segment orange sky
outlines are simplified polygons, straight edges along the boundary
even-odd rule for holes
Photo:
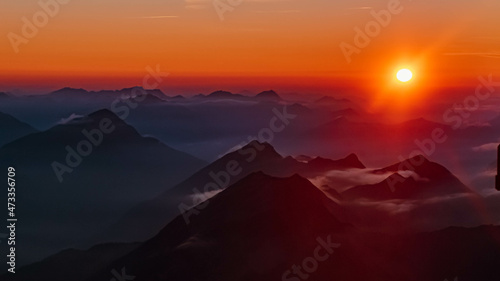
[[[258,83],[272,86],[274,80],[280,85],[308,84],[312,86],[334,87],[337,83],[376,85],[399,66],[417,69],[424,87],[438,87],[465,81],[474,81],[476,76],[491,73],[500,75],[500,17],[500,0],[471,1],[458,0],[404,0],[399,4],[403,10],[392,18],[360,53],[352,56],[352,63],[347,62],[339,46],[343,42],[353,44],[355,27],[363,28],[373,19],[369,11],[385,9],[392,0],[363,1],[281,0],[244,0],[220,20],[211,0],[134,1],[130,0],[71,0],[59,7],[59,11],[42,26],[34,37],[19,45],[17,54],[9,39],[9,34],[22,35],[23,17],[31,19],[41,8],[36,0],[22,1],[2,1],[0,8],[2,20],[1,32],[4,36],[0,43],[0,90],[19,88],[57,88],[65,86],[82,87],[90,89],[123,87],[140,84],[146,66],[160,65],[162,70],[170,73],[170,85],[162,84],[161,88],[186,88],[209,84],[215,87],[248,87]]]

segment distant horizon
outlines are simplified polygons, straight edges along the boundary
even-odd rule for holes
[[[354,77],[347,77],[339,78],[323,76],[275,76],[268,77],[242,76],[209,76],[197,77],[168,75],[158,88],[168,95],[182,95],[191,96],[203,93],[210,93],[218,90],[222,90],[237,93],[247,91],[258,93],[267,90],[274,90],[283,94],[288,94],[337,96],[341,92],[362,95],[378,89],[377,85],[372,84],[373,79],[367,78],[358,80]],[[55,82],[43,78],[39,78],[32,82],[20,80],[19,81],[0,78],[0,92],[6,92],[18,95],[37,95],[46,94],[64,88],[84,89],[88,91],[117,90],[135,87],[142,87],[142,81],[144,74],[142,76],[122,77],[76,77],[72,79],[64,78]],[[440,85],[421,86],[420,91],[436,91],[452,89],[460,89],[471,92],[477,85],[477,78],[482,74],[478,73],[477,76],[471,76],[461,78],[459,83],[451,83]]]
[[[170,2],[144,1],[139,6],[131,1],[116,3],[58,1],[59,5],[51,10],[38,3],[9,3],[9,12],[5,17],[6,38],[0,46],[0,55],[6,58],[0,67],[0,89],[5,92],[17,89],[39,93],[67,86],[90,89],[118,88],[138,84],[146,73],[145,68],[157,66],[170,75],[163,87],[175,92],[204,92],[214,88],[230,90],[264,88],[275,88],[284,92],[325,92],[337,88],[371,88],[379,92],[384,90],[388,75],[392,77],[397,69],[410,68],[415,70],[414,88],[419,89],[473,86],[477,75],[500,76],[500,71],[497,35],[500,25],[497,13],[500,3],[492,1],[481,3],[446,0],[440,2],[391,0],[372,1],[369,6],[357,1],[287,1],[248,1],[221,14],[209,1],[200,1],[195,5],[189,1],[174,1]],[[33,23],[34,15],[50,11],[47,22]]]

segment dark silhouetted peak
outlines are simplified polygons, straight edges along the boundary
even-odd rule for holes
[[[21,121],[10,115],[6,114],[0,112],[0,130],[3,134],[0,134],[0,147],[7,143],[15,140],[21,137],[37,132],[37,130],[28,124]]]
[[[86,91],[82,88],[74,88],[68,87],[64,87],[60,89],[53,92],[71,91]]]
[[[160,98],[155,95],[149,94],[148,93],[145,97],[141,97],[144,99],[142,101],[142,98],[140,102],[143,103],[155,104],[164,102],[166,101]]]
[[[247,220],[255,220],[255,214],[260,214],[259,216],[262,220],[271,221],[278,218],[283,218],[285,214],[294,220],[287,220],[286,224],[293,225],[300,228],[302,223],[308,224],[313,220],[319,224],[314,226],[321,228],[321,224],[332,223],[337,226],[341,225],[331,213],[325,208],[325,204],[332,204],[321,191],[305,178],[297,174],[286,177],[274,177],[260,171],[256,171],[246,176],[229,187],[210,200],[208,207],[198,217],[193,217],[190,226],[205,225],[207,222],[207,218],[217,218],[230,221],[238,220],[247,223]],[[222,221],[218,221],[222,226],[226,223]],[[323,220],[317,220],[320,216]],[[227,217],[228,212],[232,215]],[[265,221],[260,221],[259,223],[265,223]]]
[[[282,158],[282,157],[275,149],[272,145],[266,142],[260,142],[256,140],[253,140],[239,150],[240,152],[245,151],[249,149],[253,149],[257,152],[259,156],[268,157],[273,157],[273,158],[277,157]]]
[[[415,172],[418,176],[429,179],[437,181],[446,181],[451,180],[456,182],[459,181],[450,171],[443,166],[437,163],[428,160],[425,156],[421,155],[416,155],[416,156],[398,163],[392,165],[385,168],[373,171],[376,173],[394,172],[401,171],[411,171]]]
[[[68,87],[64,87],[64,88],[57,90],[51,93],[54,94],[84,94],[88,93],[88,91],[84,89],[80,88],[79,89]]]
[[[136,96],[144,95],[148,93],[148,91],[153,91],[151,90],[147,90],[142,87],[138,86],[133,86],[135,87],[125,88],[124,88],[120,90],[115,91],[115,92],[122,93],[133,94]]]
[[[333,160],[321,157],[317,157],[309,161],[309,163],[316,163],[321,165],[322,164],[326,164],[331,162]]]
[[[33,132],[37,130],[28,124],[23,122],[8,114],[7,114],[0,112],[0,124],[3,134],[1,135],[8,135],[9,133],[13,133],[13,131],[21,130],[24,131],[29,132]]]
[[[166,96],[160,89],[150,89],[146,90],[149,94],[155,95]]]
[[[102,109],[84,116],[73,114],[67,118],[61,120],[58,125],[48,131],[52,130],[65,134],[70,134],[71,131],[76,130],[81,130],[82,127],[88,128],[115,127],[121,128],[118,130],[114,130],[117,131],[131,133],[134,135],[139,135],[134,128],[130,126],[114,113],[107,109]]]
[[[180,95],[175,95],[177,96],[169,97],[168,98],[168,99],[173,100],[185,100],[186,98],[184,96]]]
[[[238,97],[241,95],[237,95],[227,91],[218,90],[220,91],[216,91],[208,95],[207,97],[212,98],[231,98]]]
[[[192,186],[203,185],[213,180],[209,175],[211,172],[227,170],[228,163],[238,163],[239,168],[242,168],[242,172],[230,179],[232,183],[251,173],[259,171],[270,171],[274,172],[282,170],[285,163],[284,158],[275,150],[273,146],[268,143],[262,143],[256,140],[254,140],[240,148],[226,154],[190,177],[183,182],[172,189],[177,194],[183,194],[188,195],[192,190]],[[167,191],[165,196],[170,196]]]
[[[261,146],[268,148],[274,149],[274,147],[272,145],[267,142],[261,142],[257,140],[253,140],[243,147],[246,148],[252,146],[252,147]]]
[[[349,154],[344,160],[348,163],[351,163],[354,167],[365,168],[365,165],[361,162],[359,158],[356,154],[352,153],[353,154]]]
[[[317,170],[337,169],[344,170],[342,169],[357,168],[362,169],[366,167],[364,165],[355,154],[350,154],[350,155],[342,159],[337,160],[333,160],[320,157],[317,157],[307,163],[310,165],[310,168],[319,169]]]
[[[73,114],[67,118],[61,120],[58,126],[54,127],[54,129],[59,130],[65,130],[64,127],[73,127],[71,126],[80,127],[82,126],[87,127],[93,127],[98,128],[102,126],[119,126],[119,127],[131,129],[135,132],[135,129],[129,126],[120,118],[116,114],[111,111],[107,109],[102,109],[84,116]],[[110,120],[111,123],[101,123],[104,122],[108,122],[104,120]]]
[[[10,97],[7,93],[3,92],[0,92],[0,98],[6,97]]]
[[[0,122],[21,122],[12,116],[11,115],[0,112]]]
[[[157,276],[165,276],[160,280],[183,280],[187,278],[176,279],[179,270],[165,272],[164,267],[155,267],[147,266],[151,260],[164,261],[170,259],[175,262],[186,260],[201,259],[206,264],[205,252],[217,257],[225,257],[227,253],[246,252],[251,254],[264,243],[274,246],[261,254],[288,257],[288,253],[284,254],[283,249],[295,250],[298,245],[302,246],[305,241],[315,241],[320,233],[344,233],[351,226],[341,223],[330,211],[334,203],[306,179],[296,175],[284,178],[272,177],[259,172],[250,174],[212,198],[198,214],[190,217],[187,225],[184,216],[179,216],[168,224],[154,237],[145,242],[142,246],[116,263],[126,264],[139,276]],[[248,268],[259,268],[252,258],[251,264],[247,261],[242,262],[237,274],[227,278],[217,278],[213,280],[244,280],[248,273]],[[202,276],[214,276],[211,266]],[[194,245],[199,241],[203,242],[203,249]],[[181,251],[190,245],[189,253]],[[267,266],[270,262],[266,260],[262,264]],[[195,276],[192,280],[204,280]],[[183,266],[188,272],[193,270]],[[111,269],[102,271],[108,273]],[[274,278],[264,278],[269,281]],[[279,264],[283,263],[280,257]],[[280,268],[273,265],[271,268]],[[210,243],[204,243],[209,239]],[[235,260],[231,257],[227,260]],[[170,268],[178,268],[177,265]]]
[[[122,121],[116,114],[111,111],[107,109],[102,109],[88,115],[88,117],[92,119],[92,120],[96,120],[98,121],[107,118],[113,121],[118,121],[122,122]]]
[[[281,98],[275,91],[271,90],[267,91],[264,91],[256,95],[255,97],[259,99],[268,100],[277,101],[281,100]]]

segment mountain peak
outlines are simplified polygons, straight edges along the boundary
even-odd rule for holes
[[[71,126],[95,126],[100,127],[102,120],[106,119],[110,120],[112,124],[120,126],[128,127],[128,125],[119,117],[114,113],[108,109],[101,109],[86,115],[81,115],[73,114],[67,118],[60,120],[59,126],[53,127],[56,128]]]
[[[318,168],[340,169],[357,168],[361,169],[365,168],[365,166],[359,159],[356,154],[351,154],[346,157],[338,160],[333,160],[320,157],[317,157],[308,162],[311,166]]]
[[[138,90],[136,89],[141,90],[145,90],[143,91],[147,90],[141,86],[135,86],[128,88],[124,88],[120,91],[126,91],[135,90],[133,89]]]
[[[239,96],[230,92],[221,90],[218,90],[208,95],[207,97],[214,98],[225,98]]]
[[[254,149],[259,152],[257,153],[260,155],[268,157],[277,157],[282,158],[282,157],[275,149],[272,145],[267,142],[260,142],[257,140],[253,140],[239,150],[240,151],[244,151],[248,149]]]
[[[273,90],[267,90],[269,91],[264,91],[256,95],[255,98],[268,100],[272,100],[277,101],[281,100],[281,97]]]
[[[65,93],[71,92],[72,93],[88,93],[88,91],[82,88],[77,88],[66,87],[62,88],[53,92],[52,93],[52,94]]]
[[[108,109],[101,109],[99,110],[89,114],[88,117],[94,120],[100,120],[106,118],[107,118],[114,121],[117,120],[121,120],[115,113]]]
[[[355,163],[359,165],[357,166],[362,166],[363,168],[366,167],[362,163],[357,155],[353,153],[352,153],[348,155],[344,160],[350,163]]]
[[[267,142],[261,142],[257,140],[253,140],[248,143],[248,144],[243,147],[245,148],[251,146],[265,146],[266,148],[270,148],[274,149],[274,147],[270,144]]]
[[[168,99],[175,100],[184,100],[187,98],[181,95],[175,95],[177,96],[172,96],[168,97]]]
[[[8,133],[2,133],[0,136],[0,147],[4,145],[21,137],[37,132],[38,131],[28,124],[23,122],[8,114],[0,112],[0,131]]]

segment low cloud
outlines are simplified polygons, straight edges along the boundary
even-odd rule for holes
[[[342,192],[352,187],[363,185],[368,185],[380,183],[392,175],[395,172],[379,173],[375,174],[373,169],[350,169],[346,170],[332,170],[327,172],[322,175],[309,179],[314,185],[320,188],[324,186],[328,186],[339,192]],[[398,171],[398,174],[406,178],[413,177],[417,181],[427,181],[427,179],[421,177],[413,171]]]
[[[224,190],[221,189],[219,190],[214,190],[206,192],[190,195],[188,199],[189,202],[202,202],[210,199]]]
[[[79,115],[74,113],[69,116],[70,117],[64,118],[62,118],[59,122],[58,120],[57,124],[62,125],[67,124],[73,121],[80,119],[84,117],[83,115]]]
[[[485,152],[496,151],[500,143],[488,143],[479,146],[473,147],[472,150],[476,152]]]

